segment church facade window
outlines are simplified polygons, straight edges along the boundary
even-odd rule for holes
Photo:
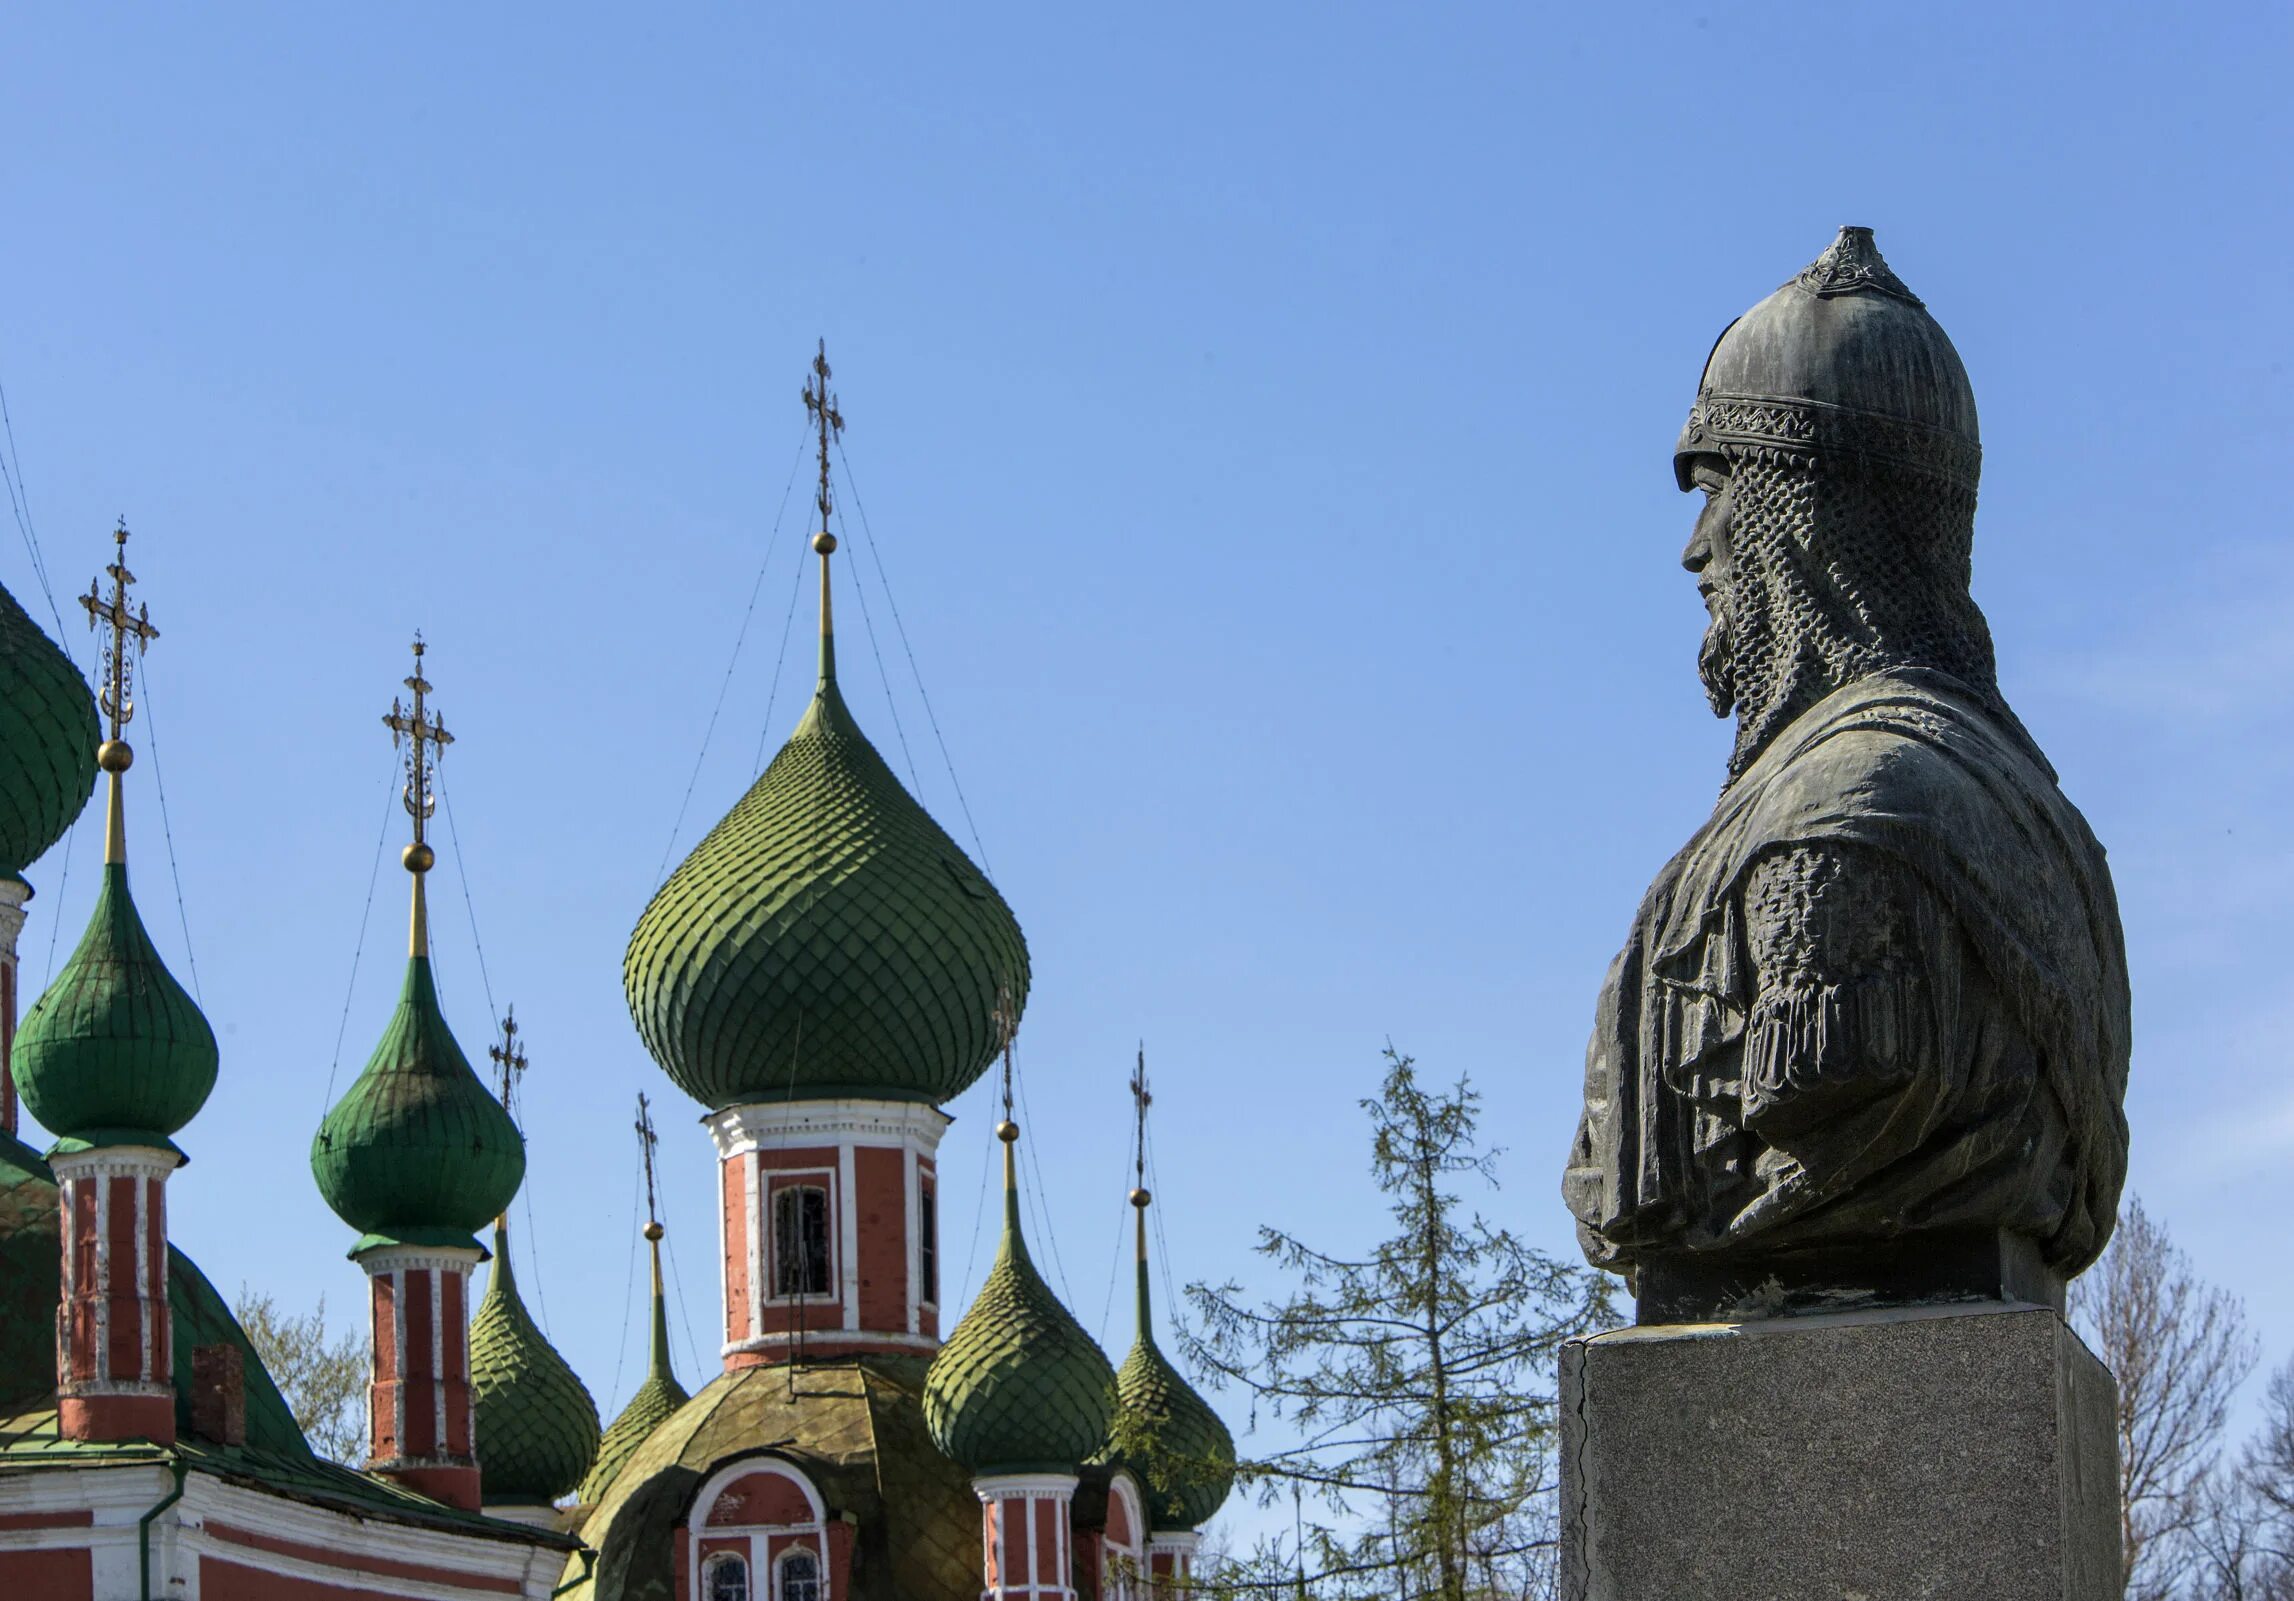
[[[777,1564],[774,1601],[821,1601],[820,1573],[817,1558],[808,1550],[794,1549],[780,1557]]]
[[[750,1601],[749,1570],[746,1560],[737,1555],[719,1555],[707,1564],[704,1574],[703,1601]]]
[[[829,1193],[825,1187],[803,1183],[780,1188],[773,1192],[772,1225],[773,1259],[773,1295],[778,1298],[823,1297],[831,1292],[832,1277]]]

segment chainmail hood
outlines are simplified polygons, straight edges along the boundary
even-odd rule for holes
[[[1717,342],[1676,450],[1676,476],[1686,490],[1696,456],[1720,456],[1731,465],[1730,570],[1718,598],[1726,677],[1738,718],[1732,781],[1785,725],[1834,689],[1879,670],[1918,666],[1949,673],[2021,732],[1998,695],[1989,628],[1970,594],[1972,530],[1981,455],[1972,390],[1959,357],[1939,325],[1878,254],[1869,229],[1847,227],[1818,260],[1730,326]]]

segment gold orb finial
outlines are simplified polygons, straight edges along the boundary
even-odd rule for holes
[[[643,1237],[650,1242],[658,1242],[664,1235],[665,1231],[662,1225],[655,1221],[649,1220],[643,1230]]]
[[[115,774],[124,773],[131,767],[134,753],[131,746],[123,740],[113,738],[101,742],[97,754],[97,762],[100,769],[107,773]]]
[[[997,1125],[995,1132],[998,1139],[1008,1144],[1016,1141],[1019,1137],[1019,1128],[1015,1121],[1006,1118]]]
[[[1151,1198],[1150,1192],[1143,1187],[1133,1188],[1129,1193],[1129,1203],[1138,1208],[1144,1208],[1149,1205]]]
[[[814,534],[811,542],[814,552],[823,555],[832,554],[838,547],[838,541],[834,533],[824,530]]]
[[[417,874],[427,873],[435,864],[435,852],[427,843],[418,841],[405,847],[402,853],[402,863],[409,872]]]

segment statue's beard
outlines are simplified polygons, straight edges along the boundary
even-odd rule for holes
[[[1738,703],[1737,652],[1731,613],[1724,601],[1716,594],[1710,600],[1710,621],[1699,649],[1698,671],[1715,717],[1727,717]]]

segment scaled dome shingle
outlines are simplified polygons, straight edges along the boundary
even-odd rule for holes
[[[1154,1530],[1194,1530],[1219,1510],[1233,1487],[1235,1456],[1233,1438],[1221,1419],[1161,1352],[1153,1335],[1147,1264],[1142,1259],[1137,1268],[1138,1334],[1115,1379],[1116,1407],[1115,1443],[1102,1459],[1130,1469],[1139,1480],[1147,1500],[1149,1523]]]
[[[6,590],[0,586],[0,878],[16,878],[66,832],[92,795],[96,770],[95,753],[101,733],[92,696],[74,664]]]
[[[517,1291],[505,1230],[498,1223],[489,1283],[469,1330],[469,1358],[475,1426],[475,1448],[485,1505],[528,1504],[546,1506],[575,1489],[591,1466],[601,1444],[597,1406],[580,1379],[535,1323]]]
[[[647,1048],[674,1082],[711,1109],[761,1101],[850,1096],[942,1103],[974,1083],[1000,1050],[999,1007],[1016,1019],[1027,995],[1030,963],[1022,933],[1002,896],[905,788],[861,733],[826,663],[817,693],[794,734],[762,775],[663,885],[637,924],[625,956],[624,982],[633,1018]]]
[[[505,1208],[524,1178],[524,1143],[511,1118],[477,1078],[441,1014],[428,956],[410,957],[400,999],[368,1064],[322,1122],[311,1149],[311,1169],[328,1206],[363,1235],[353,1253],[391,1243],[467,1247],[475,1244],[474,1235]]]
[[[976,1475],[1074,1471],[1104,1450],[1113,1418],[1116,1379],[1104,1353],[1056,1297],[1032,1263],[1019,1224],[1017,1191],[1007,1184],[1005,1229],[998,1255],[977,1297],[931,1364],[923,1395],[925,1422],[938,1449]]]

